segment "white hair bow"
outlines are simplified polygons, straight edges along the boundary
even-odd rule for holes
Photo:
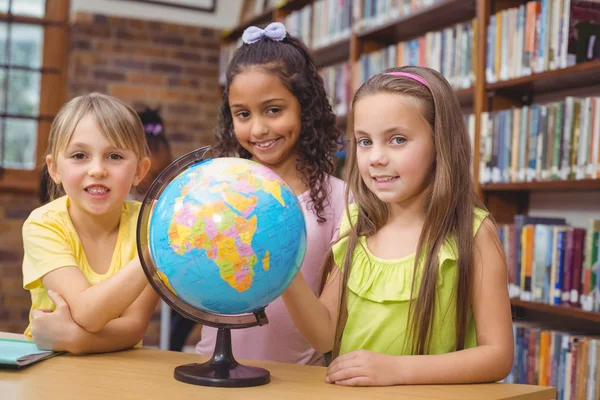
[[[257,42],[261,40],[265,36],[272,40],[279,41],[283,40],[286,36],[286,28],[282,23],[278,22],[271,23],[263,29],[255,26],[251,26],[247,28],[243,33],[242,38],[243,42],[247,44],[252,44]]]

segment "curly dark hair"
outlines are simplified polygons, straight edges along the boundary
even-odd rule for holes
[[[295,167],[301,174],[303,183],[310,187],[310,196],[319,224],[326,221],[324,210],[328,195],[329,185],[322,184],[328,175],[334,171],[334,154],[341,140],[342,132],[336,124],[336,117],[328,100],[322,79],[305,45],[295,37],[287,35],[282,41],[275,41],[265,37],[252,45],[244,44],[235,51],[226,73],[226,84],[223,92],[218,126],[215,132],[219,143],[214,148],[214,156],[221,157],[237,156],[248,159],[252,155],[238,143],[234,132],[232,116],[228,101],[230,84],[235,76],[251,67],[258,67],[277,76],[284,85],[297,99],[301,107],[301,129],[299,137],[299,157]]]

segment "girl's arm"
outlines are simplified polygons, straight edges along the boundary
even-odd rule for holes
[[[111,277],[95,285],[91,286],[78,268],[74,266],[67,266],[51,271],[42,277],[42,283],[47,290],[51,290],[60,294],[69,306],[73,320],[85,330],[92,333],[98,332],[112,320],[120,315],[137,299],[149,283],[143,271],[138,257],[136,257]]]
[[[338,316],[338,306],[341,292],[340,287],[342,274],[335,265],[320,298],[316,297],[307,284],[300,272],[282,295],[286,307],[297,328],[314,349],[322,353],[327,353],[333,349],[335,332]]]
[[[475,237],[475,259],[472,296],[472,308],[477,334],[477,347],[441,355],[411,356],[390,356],[362,350],[345,354],[333,361],[328,370],[326,381],[346,385],[361,385],[430,384],[451,384],[493,382],[505,378],[511,370],[513,361],[513,337],[511,311],[507,287],[508,280],[505,262],[498,244],[495,228],[489,220],[485,220]]]
[[[158,299],[156,293],[148,285],[138,299],[118,318],[111,320],[99,332],[91,333],[80,327],[72,318],[68,305],[60,295],[54,292],[49,293],[57,309],[53,312],[46,312],[39,310],[33,310],[31,329],[35,343],[41,349],[60,351],[66,351],[76,354],[109,352],[121,350],[133,347],[143,339],[149,321]]]

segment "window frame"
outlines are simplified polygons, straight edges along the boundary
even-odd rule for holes
[[[0,13],[0,22],[9,23],[21,23],[44,26],[41,73],[39,110],[37,117],[28,119],[36,119],[38,123],[35,157],[36,167],[32,170],[5,168],[0,168],[0,192],[19,192],[34,193],[38,192],[41,169],[44,161],[43,157],[46,150],[50,128],[53,119],[66,100],[68,61],[70,47],[69,30],[70,0],[46,0],[44,17],[40,18]],[[3,117],[15,115],[9,114],[0,114]]]

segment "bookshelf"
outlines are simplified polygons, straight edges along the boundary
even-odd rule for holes
[[[437,32],[474,20],[471,45],[472,57],[470,68],[474,78],[470,87],[456,87],[455,92],[465,113],[473,113],[475,117],[474,132],[474,177],[478,194],[499,224],[511,224],[517,214],[528,214],[532,197],[547,192],[571,192],[583,195],[591,191],[600,191],[600,162],[597,179],[584,178],[564,180],[553,179],[499,182],[481,182],[482,143],[483,115],[523,107],[530,107],[537,102],[546,103],[545,98],[554,96],[564,100],[566,96],[581,96],[579,91],[597,87],[597,92],[582,96],[600,96],[600,59],[580,62],[567,66],[560,65],[561,60],[555,59],[555,67],[543,67],[527,73],[514,73],[519,69],[507,71],[492,71],[497,79],[490,79],[489,47],[491,42],[488,36],[502,14],[508,24],[519,13],[524,13],[531,1],[523,0],[431,0],[424,7],[374,23],[365,19],[355,20],[349,35],[312,51],[317,67],[322,68],[342,62],[350,62],[351,74],[349,92],[351,97],[361,83],[360,79],[361,57],[367,54],[373,54],[397,43],[415,40],[432,32]],[[525,301],[514,297],[511,301],[516,322],[533,321],[554,330],[567,329],[588,335],[600,335],[600,313],[588,311],[576,307]],[[285,19],[291,13],[308,5],[315,4],[317,0],[289,0],[241,24],[224,35],[224,45],[235,43],[247,26]],[[352,128],[346,115],[340,115],[340,124],[350,132]],[[541,0],[545,5],[558,1],[562,4],[575,0]],[[517,54],[520,48],[514,47],[514,40],[509,44],[503,44]],[[556,45],[549,39],[548,48]],[[396,4],[404,4],[405,0],[396,0]],[[491,46],[492,51],[498,51],[499,47]],[[365,11],[357,7],[358,12]]]
[[[583,180],[557,180],[516,183],[499,183],[482,185],[480,189],[484,192],[497,192],[501,191],[508,192],[523,192],[546,191],[579,191],[600,190],[600,179],[585,179]]]
[[[494,83],[486,84],[486,90],[489,92],[494,92],[498,95],[504,95],[530,93],[538,94],[555,92],[567,89],[575,89],[587,86],[600,85],[600,60],[596,60],[574,65],[563,69],[547,71],[526,76]]]
[[[547,314],[553,317],[567,317],[600,323],[600,313],[592,312],[588,312],[580,309],[563,306],[556,306],[535,302],[529,302],[518,299],[512,299],[510,303],[514,306],[526,309],[539,311]]]

